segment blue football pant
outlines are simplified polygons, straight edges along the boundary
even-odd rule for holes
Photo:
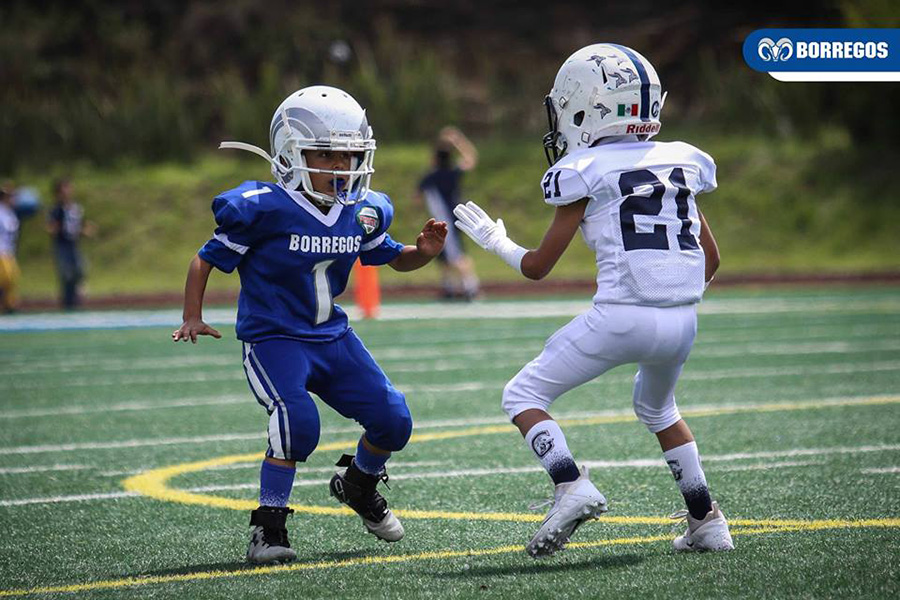
[[[412,419],[403,394],[394,387],[355,333],[350,329],[344,336],[332,342],[317,343],[281,338],[254,343],[243,343],[243,364],[250,387],[260,404],[265,407],[269,415],[267,456],[281,459],[303,461],[313,452],[319,442],[320,422],[317,408],[310,394],[314,393],[342,416],[353,419],[364,428],[367,440],[376,447],[389,451],[398,451],[406,445],[412,430]]]

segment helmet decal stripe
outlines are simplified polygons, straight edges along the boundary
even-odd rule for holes
[[[642,121],[649,121],[650,101],[650,81],[647,73],[641,60],[632,52],[630,48],[617,44],[609,44],[622,51],[634,64],[641,82],[641,96],[640,117]]]

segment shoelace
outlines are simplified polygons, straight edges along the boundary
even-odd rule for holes
[[[671,529],[674,531],[678,530],[680,526],[681,527],[688,525],[688,519],[689,511],[686,509],[681,509],[669,515],[668,518],[673,520]]]
[[[551,506],[555,503],[556,499],[554,496],[543,501],[530,504],[528,508],[533,511],[539,510],[547,506]]]

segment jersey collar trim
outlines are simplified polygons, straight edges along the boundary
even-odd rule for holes
[[[324,214],[301,193],[281,188],[299,206],[305,210],[324,225],[330,227],[336,223],[343,209],[343,205],[337,203],[331,206],[328,213]]]

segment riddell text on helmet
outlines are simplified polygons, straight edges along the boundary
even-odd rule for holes
[[[660,127],[660,123],[644,123],[640,124],[629,124],[626,129],[626,134],[641,134],[658,133]]]

